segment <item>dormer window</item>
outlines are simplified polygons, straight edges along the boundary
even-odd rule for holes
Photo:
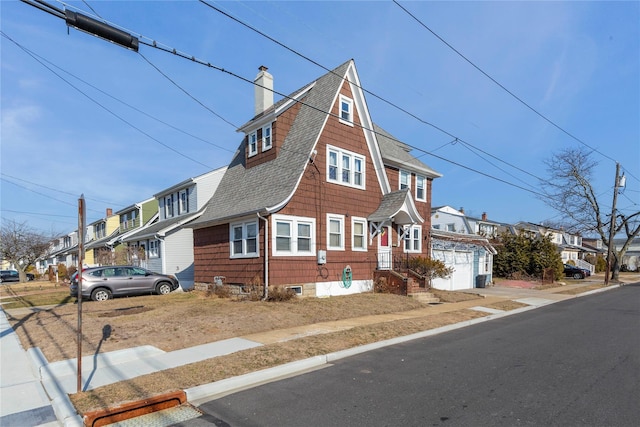
[[[171,196],[167,196],[165,199],[165,218],[170,218],[174,216],[174,195],[172,194]]]
[[[250,157],[256,155],[258,151],[257,144],[257,132],[253,132],[249,134],[248,139],[248,156]]]
[[[353,126],[353,100],[342,95],[340,95],[339,104],[340,102],[340,109],[339,114],[340,118],[340,122],[348,125]]]
[[[189,193],[188,189],[186,189],[179,192],[179,214],[189,213]]]
[[[262,128],[262,151],[264,151],[269,150],[272,146],[272,130],[271,125],[269,125]]]

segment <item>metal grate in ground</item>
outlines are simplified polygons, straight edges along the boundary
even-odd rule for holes
[[[111,427],[168,427],[178,423],[194,419],[203,415],[201,411],[188,404],[174,407],[151,413],[111,424],[108,425]]]

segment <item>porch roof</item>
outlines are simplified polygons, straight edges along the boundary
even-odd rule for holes
[[[391,192],[383,196],[382,200],[377,210],[368,216],[368,221],[381,223],[389,221],[401,225],[422,224],[424,220],[419,213],[413,200],[410,195],[410,189],[406,188],[398,191]]]

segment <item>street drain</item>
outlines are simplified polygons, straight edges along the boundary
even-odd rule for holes
[[[203,413],[189,404],[183,404],[183,405],[151,413],[111,424],[108,426],[115,427],[168,427],[183,422],[200,417]]]

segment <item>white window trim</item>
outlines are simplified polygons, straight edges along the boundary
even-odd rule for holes
[[[327,145],[327,150],[326,154],[327,158],[326,173],[327,181],[336,184],[342,185],[348,187],[366,190],[366,158],[362,155],[353,152],[329,145]],[[343,167],[342,158],[345,154],[351,158],[350,167],[350,179],[348,184],[342,181],[342,177]],[[335,152],[337,155],[337,166],[336,179],[331,179],[330,174],[330,152]],[[354,184],[355,180],[355,159],[359,159],[362,165],[361,176],[361,185],[359,186]]]
[[[327,214],[326,230],[327,234],[326,236],[327,240],[327,250],[340,251],[345,251],[345,216],[336,214]],[[340,222],[340,246],[331,246],[331,238],[330,240],[331,233],[330,224],[331,220],[336,220]]]
[[[248,157],[250,157],[255,156],[258,152],[258,148],[257,131],[255,131],[248,134],[248,138],[247,142],[248,148]],[[255,146],[255,150],[252,150],[252,145]],[[252,141],[255,141],[255,144],[252,144]]]
[[[316,253],[316,218],[304,217],[275,214],[272,216],[271,229],[273,230],[271,234],[272,256],[311,256],[315,257]],[[276,240],[277,238],[277,222],[287,222],[291,224],[291,243],[289,251],[277,250]],[[298,251],[297,247],[298,237],[298,227],[299,223],[310,224],[310,251]]]
[[[268,150],[272,148],[273,146],[273,141],[272,128],[271,124],[268,125],[263,127],[262,130],[262,150],[263,152]],[[269,145],[266,144],[266,140],[265,136],[267,128],[269,131]]]
[[[367,231],[367,219],[362,217],[351,217],[351,245],[352,251],[356,251],[365,252],[367,251],[367,242],[368,238]],[[362,233],[363,243],[364,247],[355,247],[355,238],[356,236],[354,231],[356,223],[362,223],[363,227],[363,235]]]
[[[415,199],[418,201],[426,201],[427,184],[427,180],[425,176],[421,175],[416,175]],[[418,182],[419,184],[420,179],[422,179],[423,185],[422,189],[423,191],[423,196],[421,199],[418,195],[418,191],[419,187]]]
[[[149,240],[148,249],[148,258],[159,258],[160,256],[159,252],[160,244],[159,240],[155,239],[156,240]]]
[[[404,237],[401,240],[402,248],[404,253],[422,253],[422,225],[415,225],[408,226],[398,226],[398,231],[399,235]],[[413,243],[417,239],[414,239],[413,234],[414,230],[418,230],[418,236],[417,240],[418,244],[418,249],[413,248]],[[410,239],[412,248],[410,249],[406,249],[406,241]]]
[[[231,259],[248,258],[258,258],[260,251],[260,236],[259,225],[257,220],[251,220],[249,221],[237,222],[229,224],[229,251]],[[247,252],[246,244],[247,238],[247,226],[252,224],[256,226],[256,252]],[[234,247],[234,228],[240,226],[241,226],[243,235],[242,238],[242,253],[234,254],[233,245]]]
[[[352,99],[347,97],[341,94],[339,97],[338,111],[339,119],[340,123],[342,123],[353,127],[354,115],[354,103]],[[349,105],[349,118],[350,119],[346,120],[342,118],[342,106],[343,102]]]
[[[403,169],[399,169],[399,189],[402,189],[402,178],[403,174],[408,174],[408,180],[407,184],[408,188],[411,188],[412,175],[411,172]]]
[[[189,212],[189,194],[188,189],[184,189],[186,190],[181,190],[178,194],[178,214],[184,214]],[[185,202],[183,204],[183,193]]]
[[[165,219],[170,218],[176,217],[175,213],[174,198],[172,193],[171,195],[165,196],[164,199],[165,215]]]

